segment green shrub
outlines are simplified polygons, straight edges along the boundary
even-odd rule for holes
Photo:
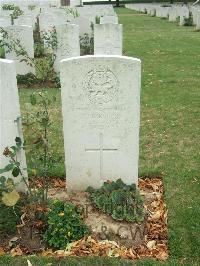
[[[52,78],[52,82],[54,82],[56,88],[61,88],[60,77],[58,75],[54,75]]]
[[[3,10],[11,10],[13,11],[11,15],[12,17],[12,19],[16,19],[17,18],[21,15],[25,13],[19,8],[20,7],[13,4],[3,4],[2,7]]]
[[[100,16],[96,16],[95,19],[95,24],[100,24]]]
[[[91,38],[89,35],[90,34],[85,33],[84,36],[80,37],[80,45],[81,55],[89,55],[94,54],[94,39],[93,35]]]
[[[14,207],[6,206],[5,204],[2,200],[2,196],[5,191],[5,181],[6,179],[2,176],[0,176],[0,237],[1,237],[8,234],[12,234],[16,232],[16,226],[20,221],[21,212],[20,207],[22,205],[22,201],[18,201],[16,205]],[[10,181],[6,186],[6,188],[9,188],[11,185]]]
[[[16,232],[16,225],[19,224],[20,220],[20,211],[18,207],[16,205],[15,208],[15,212],[13,208],[14,207],[10,207],[6,206],[3,202],[0,202],[0,236],[10,234],[12,234]]]
[[[24,12],[17,6],[16,5],[12,14],[12,19],[16,19],[20,16],[24,14]]]
[[[189,14],[189,18],[184,17],[184,26],[193,26],[193,17],[191,11]]]
[[[95,207],[104,212],[111,215],[113,219],[118,220],[130,222],[135,222],[139,223],[143,221],[145,216],[143,205],[143,201],[135,184],[130,185],[126,185],[120,178],[116,181],[110,182],[104,182],[103,186],[99,189],[93,189],[92,187],[88,187],[87,192],[89,192],[91,200]]]
[[[47,243],[54,248],[65,249],[68,243],[81,239],[83,236],[89,232],[88,227],[86,226],[81,218],[77,208],[72,204],[56,200],[57,201],[54,201],[50,207],[50,210],[48,214],[47,221],[47,229],[44,235],[44,238]]]
[[[45,55],[44,50],[44,45],[38,42],[35,42],[34,45],[34,57],[38,57],[36,58],[43,57]]]
[[[15,9],[15,5],[13,4],[8,4],[4,3],[6,4],[2,4],[1,8],[2,6],[2,10],[14,10]]]
[[[171,5],[169,4],[162,4],[161,7],[171,7]]]
[[[40,82],[33,73],[26,73],[28,74],[21,75],[17,75],[17,82],[18,84],[31,85],[35,84]]]

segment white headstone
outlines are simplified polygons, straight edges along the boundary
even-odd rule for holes
[[[66,20],[64,20],[62,15],[60,19],[59,18],[56,14],[52,13],[47,13],[47,12],[45,13],[41,13],[39,16],[39,23],[40,31],[43,32],[51,31],[54,26],[59,24],[63,24],[67,22],[67,18],[66,16]]]
[[[59,72],[60,60],[67,58],[73,57],[80,56],[80,51],[79,32],[79,27],[78,25],[68,24],[65,24],[61,25],[57,25],[56,27],[57,41],[57,46],[56,59],[54,67],[56,72]]]
[[[17,86],[16,77],[15,65],[13,61],[9,60],[0,59],[0,107],[1,105],[0,114],[0,168],[4,168],[9,162],[8,158],[2,155],[5,148],[15,145],[15,138],[19,136],[23,142],[22,128],[20,121],[20,116],[21,118],[20,112],[19,99]],[[17,155],[17,161],[19,161],[22,169],[27,168],[26,161],[25,153],[22,149]],[[21,192],[27,190],[22,182],[18,187]],[[20,176],[14,179],[17,183],[21,180]],[[27,176],[26,170],[23,170],[24,175]],[[13,177],[10,174],[9,177]]]
[[[14,21],[14,25],[23,25],[32,26],[34,29],[35,25],[35,20],[33,16],[29,16],[24,15],[20,16],[16,19]]]
[[[122,55],[122,25],[120,24],[97,24],[95,25],[94,26],[94,54],[99,55]]]
[[[100,18],[100,24],[111,23],[118,24],[118,17],[116,16],[104,16]]]
[[[197,11],[196,22],[196,30],[199,31],[200,31],[200,10]]]
[[[79,32],[80,36],[84,36],[84,34],[86,34],[91,35],[92,33],[91,23],[90,20],[84,17],[77,17],[73,19],[71,19],[70,24],[75,24],[79,26]]]
[[[70,0],[70,7],[78,6],[82,5],[82,0]]]
[[[11,17],[9,16],[5,17],[0,17],[0,27],[9,26],[11,25]]]
[[[10,26],[8,27],[4,27],[4,29],[8,34],[8,42],[11,43],[15,42],[15,43],[19,41],[20,44],[23,48],[28,54],[28,55],[32,60],[34,57],[34,49],[33,32],[33,28],[30,26]],[[6,59],[10,59],[15,61],[15,65],[17,74],[23,75],[29,73],[35,73],[35,71],[34,66],[29,65],[27,62],[23,61],[21,62],[20,60],[26,58],[23,56],[18,56],[15,52],[14,50],[13,50],[9,52],[5,46],[5,53]],[[20,45],[16,45],[17,48]]]
[[[180,16],[179,26],[180,24],[180,26],[184,26],[185,24],[185,17],[184,16]]]
[[[85,190],[89,185],[98,188],[108,179],[113,180],[120,178],[127,184],[138,183],[139,130],[140,118],[140,101],[141,63],[139,59],[127,57],[115,56],[85,56],[76,58],[61,60],[61,90],[65,152],[65,159],[67,183],[68,190]]]
[[[171,7],[170,11],[169,12],[169,21],[172,22],[176,22],[177,16],[178,18],[177,11],[176,7]]]

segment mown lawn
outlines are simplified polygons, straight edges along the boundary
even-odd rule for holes
[[[169,214],[169,239],[170,259],[165,263],[149,261],[138,261],[136,265],[200,265],[199,257],[200,251],[200,183],[199,179],[200,159],[200,52],[200,32],[194,32],[193,27],[180,27],[163,19],[149,17],[145,15],[139,15],[135,12],[120,7],[117,11],[124,30],[124,54],[128,56],[139,57],[142,61],[141,120],[140,145],[140,160],[139,164],[140,176],[153,176],[158,175],[163,177],[165,189],[165,198]],[[52,112],[54,123],[52,127],[50,139],[54,150],[54,156],[63,156],[51,176],[65,176],[62,127],[62,119],[60,107],[60,89],[49,89],[49,94],[57,95],[57,101],[53,107]],[[130,261],[118,263],[118,259],[113,260],[98,258],[92,259],[69,259],[59,262],[54,261],[53,265],[134,265]],[[20,97],[22,113],[25,114],[25,107],[30,94],[35,90],[29,89],[20,89]],[[5,256],[0,265],[27,265],[26,260],[14,259]],[[48,263],[43,259],[30,258],[34,265],[44,265]]]

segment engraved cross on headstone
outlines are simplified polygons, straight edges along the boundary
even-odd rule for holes
[[[103,135],[101,132],[99,135],[99,147],[97,148],[89,149],[85,149],[86,152],[99,152],[100,154],[100,178],[103,179],[103,156],[104,152],[109,152],[118,151],[118,149],[116,148],[104,148],[104,140]]]

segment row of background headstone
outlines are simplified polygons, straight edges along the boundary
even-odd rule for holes
[[[10,25],[12,20],[8,21],[9,14],[5,20],[5,14],[1,15],[6,10],[1,10],[0,15],[0,25],[8,32],[10,37],[14,38],[18,38],[28,54],[30,58],[34,58],[34,49],[33,30],[38,16],[39,18],[40,33],[45,32],[52,31],[53,27],[56,27],[58,41],[57,58],[55,64],[55,71],[59,71],[59,62],[61,59],[80,55],[80,47],[79,36],[84,36],[84,34],[92,35],[92,30],[91,23],[94,23],[94,54],[107,54],[114,55],[112,54],[121,55],[122,53],[122,25],[117,24],[118,22],[118,18],[112,6],[87,6],[85,7],[77,7],[74,12],[78,12],[79,16],[75,17],[71,14],[60,8],[50,7],[43,12],[38,8],[31,11],[29,10],[24,11],[24,14],[14,20],[14,26]],[[11,52],[12,53],[6,53],[6,58],[15,60],[16,64],[17,74],[25,74],[30,72],[35,73],[34,68],[26,65],[26,62],[21,62],[15,53]],[[100,24],[95,24],[95,21],[97,14],[100,18]]]
[[[194,25],[196,26],[196,30],[200,30],[200,6],[198,5],[194,6],[191,4],[186,4],[188,5],[182,4],[167,4],[161,3],[163,4],[157,3],[150,3],[152,4],[147,3],[144,3],[140,4],[126,4],[125,6],[130,9],[144,13],[146,13],[151,16],[155,16],[157,17],[169,19],[170,22],[176,22],[178,18],[179,20],[179,25],[183,27],[185,23],[185,19],[189,19],[190,16],[192,16],[193,24]]]
[[[61,78],[64,131],[65,153],[65,161],[67,174],[67,183],[69,189],[74,189],[85,190],[90,184],[94,187],[100,187],[107,177],[114,180],[122,178],[125,183],[129,184],[138,182],[139,133],[140,86],[141,80],[141,65],[140,60],[132,58],[121,57],[122,51],[122,25],[117,24],[118,21],[115,15],[115,18],[108,17],[109,23],[104,18],[101,24],[94,25],[94,38],[96,43],[95,52],[99,56],[78,57],[70,59],[64,59],[61,63]],[[1,154],[4,147],[8,145],[12,145],[14,138],[18,135],[23,138],[13,123],[16,115],[20,116],[19,99],[10,96],[9,103],[15,102],[17,112],[11,113],[6,107],[1,116],[2,123],[1,130],[5,130],[6,120],[4,122],[4,115],[8,116],[8,122],[11,126],[10,135],[3,139],[1,146]],[[79,40],[79,33],[78,26],[74,24],[61,24],[54,25],[58,33],[58,38],[61,46],[65,46],[68,39],[72,42],[72,47],[76,50],[80,49],[77,44]],[[13,68],[14,62],[6,60],[0,60],[0,67],[4,69],[3,75],[0,75],[1,85],[7,90],[10,95],[16,90],[16,74]],[[27,50],[29,50],[28,43],[33,49],[32,26],[9,26],[10,31],[13,32],[18,28],[18,37],[23,44],[27,44]],[[104,54],[116,54],[111,57],[105,57]],[[25,157],[22,158],[22,163],[25,163]],[[66,58],[66,54],[60,56]],[[112,166],[115,161],[115,167]],[[23,34],[24,30],[28,31]],[[2,101],[6,101],[2,97]],[[67,45],[64,50],[68,48]]]

